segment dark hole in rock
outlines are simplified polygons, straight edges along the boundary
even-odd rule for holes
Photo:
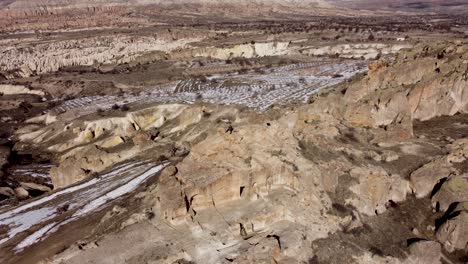
[[[242,197],[243,192],[245,188],[245,186],[241,186],[240,189],[240,196]]]
[[[36,197],[41,195],[45,193],[44,191],[36,190],[33,189],[28,191],[31,197]]]
[[[11,151],[9,158],[9,164],[12,165],[14,164],[19,165],[27,165],[33,163],[34,159],[33,160],[33,155],[29,153],[19,153],[16,151]]]
[[[449,178],[445,177],[441,179],[440,179],[437,184],[436,184],[431,192],[430,198],[434,198],[432,197],[439,191],[442,186],[447,180]]]
[[[383,256],[385,255],[383,251],[380,249],[376,247],[373,246],[369,248],[369,251],[374,255]]]
[[[190,208],[190,203],[188,199],[187,195],[184,195],[184,199],[186,207],[186,211],[189,212]]]
[[[151,211],[147,212],[146,211],[146,216],[148,220],[150,220],[154,219],[155,215],[155,213]]]
[[[421,238],[409,238],[411,239],[407,239],[407,245],[408,247],[417,242],[421,241],[425,241],[425,239]]]
[[[390,200],[388,201],[389,207],[395,208],[398,207],[398,204],[392,200]]]
[[[124,105],[120,107],[120,110],[124,112],[131,110],[129,109],[131,108],[127,105]]]
[[[336,210],[338,212],[344,214],[348,214],[352,213],[352,210],[349,208],[339,203],[332,203],[332,208]]]
[[[247,233],[243,224],[241,223],[239,223],[240,233],[240,234],[242,237],[246,237],[247,235]]]
[[[281,240],[280,242],[280,237],[277,235],[267,235],[267,238],[273,238],[277,240],[280,251],[282,249]]]
[[[314,255],[313,257],[309,259],[307,263],[310,264],[320,264],[319,259],[317,255]]]

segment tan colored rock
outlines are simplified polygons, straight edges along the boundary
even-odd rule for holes
[[[430,194],[434,187],[442,178],[446,178],[458,171],[454,168],[453,168],[451,164],[446,161],[446,158],[442,158],[427,164],[410,174],[410,180],[413,191],[416,195],[416,197],[421,198],[426,196]]]
[[[352,84],[347,88],[343,103],[347,105],[343,117],[355,125],[369,127],[383,127],[387,129],[399,125],[402,129],[397,134],[407,131],[412,136],[412,128],[411,119],[425,120],[442,115],[453,115],[457,113],[467,113],[468,96],[464,91],[468,81],[458,73],[466,50],[462,49],[445,54],[451,59],[437,60],[437,51],[443,48],[446,50],[454,47],[445,43],[434,45],[433,56],[428,56],[427,51],[421,51],[425,47],[419,46],[414,49],[414,53],[426,53],[422,59],[407,61],[401,58],[391,65],[387,66],[381,62],[371,65],[367,76],[360,81]],[[443,72],[439,73],[435,71],[435,62]],[[409,135],[404,135],[407,139]]]
[[[447,156],[447,162],[455,164],[464,162],[468,156],[468,138],[463,138],[453,142],[451,143],[453,144],[449,145],[450,151],[450,152]]]
[[[105,140],[105,141],[100,144],[100,147],[105,148],[112,148],[117,146],[125,142],[124,141],[121,136],[115,136],[110,138]]]
[[[303,50],[302,54],[315,55],[313,56],[333,55],[338,54],[339,58],[357,59],[364,58],[368,60],[376,59],[383,54],[392,54],[397,52],[402,49],[411,47],[411,45],[397,45],[378,43],[360,43],[356,44],[340,44],[328,46],[317,47],[313,47]]]
[[[20,200],[23,200],[29,198],[29,192],[25,189],[21,187],[18,187],[14,189],[16,197]]]
[[[102,37],[58,41],[45,44],[34,45],[30,51],[25,51],[21,49],[11,48],[5,51],[0,59],[1,63],[0,71],[8,72],[6,78],[24,77],[56,71],[62,67],[78,65],[85,65],[89,66],[97,63],[121,63],[130,62],[136,59],[138,54],[142,54],[157,51],[162,51],[167,52],[184,47],[190,42],[197,40],[196,38],[183,38],[175,40],[168,40],[151,36],[146,36],[138,37],[139,41],[131,41],[132,36],[118,36],[117,38],[108,36],[102,36]]]
[[[87,129],[80,133],[80,134],[78,139],[76,140],[80,143],[88,143],[95,139],[95,135],[94,131],[92,131]]]
[[[20,85],[15,85],[1,84],[0,87],[0,94],[8,95],[25,94],[31,94],[43,96],[46,94],[42,91],[38,90],[32,90],[24,86]]]
[[[15,196],[15,191],[12,189],[8,187],[0,187],[0,195],[6,196],[7,197],[11,197]]]
[[[458,175],[450,177],[446,182],[444,182],[440,189],[432,198],[433,205],[438,204],[441,211],[446,211],[450,205],[456,202],[464,202],[468,201],[468,174],[464,174],[462,175]]]
[[[456,250],[467,250],[468,240],[468,212],[465,207],[459,214],[452,218],[446,221],[439,229],[436,236],[438,240],[448,252],[452,252]]]
[[[368,215],[373,215],[383,213],[386,209],[386,205],[390,199],[394,202],[400,202],[405,200],[406,196],[410,189],[409,186],[409,182],[396,175],[389,175],[387,172],[380,168],[371,166],[367,168],[357,168],[351,169],[350,173],[351,177],[356,179],[359,183],[349,188],[355,194],[355,198],[348,198],[347,203],[351,204],[357,208],[362,213]]]
[[[41,191],[44,192],[49,192],[53,190],[49,187],[42,185],[30,182],[21,182],[20,184],[22,188],[23,188],[28,191],[35,190]]]
[[[151,137],[151,135],[143,131],[138,131],[134,137],[132,139],[134,144],[138,146],[142,146],[153,143],[152,142]]]
[[[440,244],[436,242],[432,241],[421,241],[413,243],[410,247],[410,251],[411,255],[403,262],[406,264],[439,264],[443,262],[441,262],[442,254],[442,248]]]
[[[145,148],[140,149],[130,148],[123,150],[120,152],[109,152],[99,148],[93,144],[74,149],[61,156],[61,161],[58,167],[52,167],[49,174],[55,189],[66,187],[77,182],[93,177],[95,172],[100,172],[115,164],[134,157],[141,151],[143,151]]]
[[[162,171],[159,180],[159,184],[161,187],[157,189],[157,198],[155,202],[155,206],[159,209],[162,215],[160,216],[164,219],[172,222],[179,218],[187,215],[186,201],[190,202],[191,197],[185,197],[181,192],[181,184],[177,177],[178,169],[173,166],[169,166]]]

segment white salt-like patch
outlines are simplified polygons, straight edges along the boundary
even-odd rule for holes
[[[52,207],[44,207],[46,208],[41,208],[37,210],[29,211],[19,215],[0,221],[0,226],[7,226],[11,229],[9,229],[6,237],[0,240],[0,244],[4,243],[19,233],[27,230],[31,227],[35,225],[48,220],[54,217],[56,212],[56,208]]]
[[[44,178],[49,179],[49,174],[44,173],[40,173],[29,171],[25,172],[22,173],[22,174],[33,177],[38,178]]]
[[[58,215],[57,209],[65,204],[69,205],[69,209],[71,209],[82,206],[90,201],[114,188],[119,185],[126,183],[131,175],[132,169],[146,162],[142,161],[118,166],[112,171],[103,175],[99,178],[93,179],[81,184],[68,188],[27,204],[21,206],[0,215],[0,226],[6,226],[9,228],[6,236],[0,240],[0,244],[3,244],[18,234],[25,231],[34,226],[43,223],[52,219]],[[49,206],[29,210],[35,207],[40,206],[57,199],[61,199],[64,195],[69,195],[65,202],[56,203]],[[115,178],[125,172],[130,172],[129,176],[120,178],[113,180]],[[92,191],[84,192],[87,195],[81,195],[81,190],[90,187]],[[141,169],[146,169],[143,165]]]
[[[126,164],[106,174],[102,175],[101,179],[93,179],[86,182],[60,191],[35,201],[29,203],[19,207],[15,209],[2,214],[0,214],[0,226],[3,219],[7,219],[14,215],[26,210],[45,203],[54,199],[62,195],[73,192],[91,186],[95,184],[99,181],[105,178],[114,176],[138,164],[132,163],[134,164]]]
[[[130,181],[126,184],[96,199],[89,203],[81,209],[76,212],[72,217],[78,217],[86,214],[98,208],[108,202],[124,195],[134,190],[143,182],[158,172],[166,166],[168,165],[165,163],[152,168],[147,171],[139,176]]]
[[[21,242],[15,247],[15,249],[17,253],[23,251],[23,249],[39,241],[40,241],[44,234],[45,234],[50,230],[56,225],[56,223],[52,223],[43,227],[29,236]]]
[[[165,103],[179,103],[192,104],[198,101],[203,102],[222,105],[242,105],[262,111],[275,104],[284,105],[294,103],[304,103],[312,95],[322,89],[329,87],[345,80],[360,72],[367,70],[363,63],[358,61],[351,61],[338,63],[331,61],[317,61],[313,62],[293,64],[266,70],[262,73],[250,72],[246,74],[230,74],[211,76],[206,83],[196,79],[189,79],[153,87],[152,91],[148,90],[137,95],[131,94],[125,94],[121,96],[97,96],[90,98],[79,98],[64,103],[56,111],[70,110],[80,108],[79,115],[85,115],[95,112],[99,109],[108,110],[115,104],[119,105],[138,102],[138,104]]]
[[[67,205],[69,210],[75,210],[80,207],[71,217],[64,221],[44,226],[17,245],[16,250],[20,251],[24,248],[44,239],[64,225],[98,209],[105,204],[118,198],[134,190],[143,182],[163,169],[168,163],[161,164],[153,167],[155,165],[146,161],[129,163],[118,166],[112,171],[82,184],[77,185],[30,203],[19,207],[13,210],[0,215],[0,226],[6,226],[9,228],[7,234],[0,242],[2,245],[18,234],[26,231],[32,227],[42,225],[48,221],[54,220],[61,212],[57,209]],[[44,206],[39,208],[33,208],[40,205]],[[43,205],[47,203],[47,208]]]

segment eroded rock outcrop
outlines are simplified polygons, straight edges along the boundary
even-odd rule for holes
[[[332,46],[328,46],[313,48],[305,48],[301,49],[301,53],[304,54],[317,56],[321,56],[328,55],[326,56],[336,55],[342,58],[351,58],[358,59],[362,58],[369,59],[376,59],[383,55],[393,54],[403,49],[411,48],[411,45],[401,45],[403,44],[395,45],[390,44],[370,43],[363,44],[343,44]]]
[[[395,62],[391,65],[384,62],[379,62],[369,67],[369,73],[361,82],[351,85],[346,91],[345,101],[348,105],[345,114],[346,118],[357,125],[376,127],[385,127],[391,124],[400,124],[410,129],[412,119],[425,120],[444,115],[453,115],[457,113],[466,113],[467,97],[465,86],[467,86],[468,53],[465,45],[445,44],[431,46],[421,45],[410,51],[401,52]]]
[[[185,48],[188,43],[197,40],[196,38],[182,38],[178,40],[170,40],[156,36],[138,37],[121,36],[117,38],[113,37],[103,37],[75,40],[58,41],[51,43],[34,45],[28,48],[18,47],[14,47],[6,48],[0,60],[0,70],[6,78],[26,77],[55,71],[68,66],[88,66],[101,64],[120,63],[132,62],[145,53],[158,52],[166,53],[176,49]]]
[[[456,250],[461,250],[466,252],[468,243],[468,218],[467,203],[465,202],[460,204],[459,204],[449,216],[448,220],[442,224],[440,228],[437,232],[437,239],[443,246],[448,252],[452,252]]]
[[[37,130],[17,135],[24,145],[33,144],[54,153],[59,164],[53,171],[53,184],[60,188],[91,177],[98,177],[100,171],[126,160],[168,160],[174,162],[162,171],[159,180],[137,195],[142,207],[118,227],[119,231],[105,236],[96,248],[84,250],[69,248],[50,262],[57,263],[65,259],[70,263],[93,259],[101,252],[110,250],[109,263],[125,259],[132,263],[150,262],[165,263],[188,261],[199,263],[291,263],[329,261],[329,248],[317,248],[310,245],[321,239],[339,239],[338,248],[345,249],[337,255],[362,263],[440,263],[442,247],[449,252],[466,249],[466,208],[456,204],[466,202],[465,144],[463,139],[453,140],[450,146],[437,146],[438,141],[414,136],[413,124],[415,119],[426,119],[465,111],[465,99],[457,84],[450,81],[448,86],[430,85],[445,78],[459,80],[460,75],[452,72],[464,66],[460,58],[465,56],[465,47],[454,45],[444,55],[452,59],[441,62],[440,56],[432,57],[440,50],[421,48],[406,52],[393,64],[382,62],[372,65],[367,76],[355,82],[336,87],[335,91],[318,95],[307,105],[292,107],[273,107],[262,114],[240,107],[205,105],[163,105],[135,107],[125,114],[114,111],[73,119],[65,113],[55,115],[54,121]],[[430,198],[435,211],[447,211],[449,215],[433,229],[427,214],[433,214]],[[388,250],[382,241],[393,235],[399,238],[393,241],[410,241],[416,237],[420,241],[410,246],[391,244]],[[415,92],[425,87],[419,96],[439,97],[440,106],[429,108],[432,99],[415,102]],[[443,77],[431,67],[434,60],[447,74]],[[366,238],[360,245],[352,241],[360,235]],[[406,226],[394,232],[395,222]],[[398,208],[403,204],[407,206],[401,213]],[[105,223],[110,219],[109,215],[101,220]],[[411,212],[417,210],[419,214],[412,217]],[[454,211],[450,211],[455,204],[459,207]],[[403,76],[411,67],[413,72]],[[145,246],[137,242],[144,240]]]

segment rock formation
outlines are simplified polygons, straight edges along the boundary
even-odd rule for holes
[[[117,231],[94,240],[95,247],[70,247],[44,263],[76,263],[89,262],[105,254],[104,263],[140,263],[144,262],[159,263],[254,263],[340,263],[339,259],[352,259],[358,263],[438,263],[446,257],[444,252],[467,251],[468,225],[466,206],[468,189],[465,164],[466,138],[453,138],[448,148],[436,144],[437,140],[427,136],[420,136],[419,123],[436,117],[462,114],[467,112],[466,77],[468,52],[466,45],[443,43],[401,51],[394,63],[383,60],[370,65],[368,74],[361,79],[339,85],[332,91],[325,91],[312,98],[310,104],[294,107],[273,107],[262,114],[241,107],[206,105],[157,105],[129,111],[125,114],[71,119],[64,113],[48,119],[53,121],[32,132],[18,133],[17,149],[32,147],[49,150],[55,154],[58,165],[52,169],[52,182],[56,188],[63,188],[94,177],[123,161],[149,159],[170,160],[173,164],[165,168],[156,182],[137,195],[140,206],[118,224]],[[434,212],[444,214],[436,223],[432,220]],[[110,215],[118,215],[124,210],[115,206]],[[410,241],[417,240],[408,247],[395,242]],[[23,196],[26,185],[14,190]],[[102,218],[103,224],[113,217],[109,215]],[[335,247],[343,249],[338,252],[327,252]],[[92,237],[84,245],[92,243]]]

